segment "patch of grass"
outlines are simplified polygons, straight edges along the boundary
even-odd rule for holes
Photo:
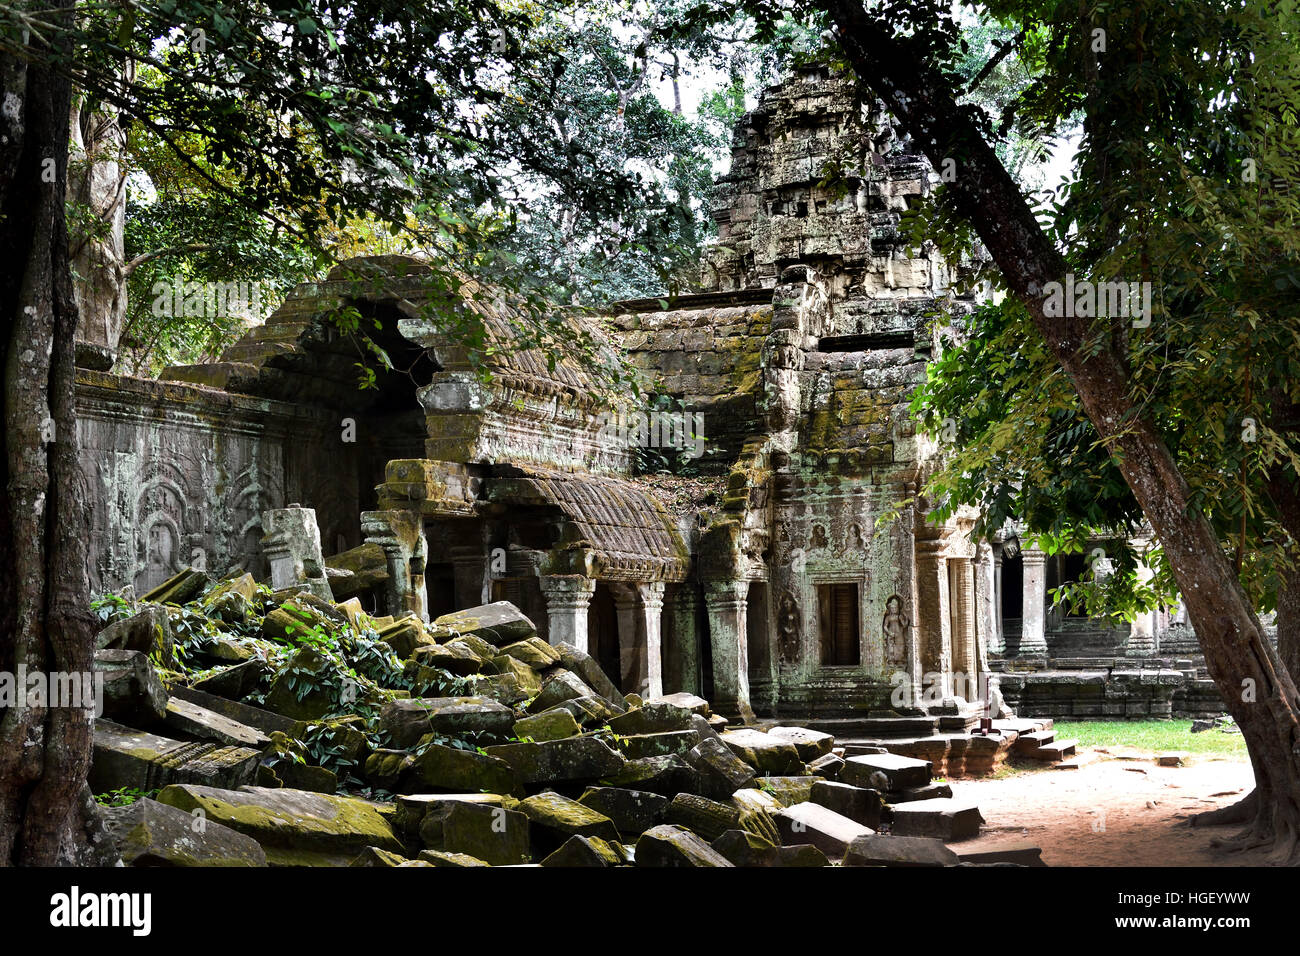
[[[1054,732],[1057,740],[1076,739],[1080,749],[1096,746],[1127,746],[1154,751],[1184,751],[1194,754],[1232,758],[1249,759],[1242,734],[1226,733],[1216,729],[1193,734],[1190,730],[1192,720],[1150,720],[1145,721],[1055,721]]]

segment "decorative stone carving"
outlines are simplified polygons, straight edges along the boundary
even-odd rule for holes
[[[902,598],[897,594],[893,594],[886,601],[886,609],[882,621],[885,661],[888,666],[900,669],[907,669],[908,647],[910,640],[910,623],[903,610]]]
[[[788,666],[797,663],[802,649],[802,617],[796,598],[791,590],[786,590],[781,600],[778,611],[778,651],[780,664]]]

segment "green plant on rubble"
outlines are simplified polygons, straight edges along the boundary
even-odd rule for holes
[[[154,797],[159,793],[159,789],[145,790],[133,787],[124,787],[103,793],[96,794],[94,798],[96,802],[102,806],[113,808],[129,806],[141,799]]]
[[[107,592],[92,599],[89,606],[91,610],[99,620],[103,627],[131,616],[136,612],[132,601],[120,594],[112,592]]]

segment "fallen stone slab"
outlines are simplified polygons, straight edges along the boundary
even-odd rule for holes
[[[553,645],[564,668],[575,673],[616,713],[622,713],[629,709],[623,696],[596,660],[585,652],[565,643]]]
[[[422,643],[412,647],[411,652],[404,656],[399,653],[399,657],[407,657],[423,666],[439,668],[459,676],[467,676],[479,673],[484,667],[484,659],[464,643],[450,644]]]
[[[434,622],[435,628],[453,632],[458,635],[473,635],[497,647],[504,647],[537,635],[537,630],[532,621],[510,602],[500,601],[463,610],[440,616]]]
[[[872,829],[816,803],[799,803],[785,808],[776,815],[776,823],[783,845],[812,844],[834,859],[840,859],[855,838],[873,833]]]
[[[525,700],[539,694],[544,683],[541,674],[514,658],[499,654],[490,663],[499,673],[488,678],[489,685],[496,685],[498,691],[488,694],[506,703],[505,685],[510,682],[525,696],[517,700]]]
[[[398,785],[402,793],[417,793],[429,790],[455,792],[480,790],[495,793],[512,793],[519,789],[519,780],[510,764],[494,756],[426,741],[420,744],[419,753],[399,765],[400,781]],[[367,760],[366,771],[370,775],[373,756]]]
[[[576,835],[599,838],[609,842],[618,841],[618,831],[612,819],[587,806],[549,790],[520,801],[517,808],[531,823],[531,837],[539,853],[550,853],[570,837]]]
[[[173,732],[181,736],[216,741],[230,745],[259,749],[266,746],[270,741],[269,735],[254,727],[247,726],[223,715],[181,698],[171,698],[166,703],[165,724]]]
[[[148,658],[138,650],[97,650],[94,654],[93,669],[96,674],[103,674],[102,691],[96,705],[103,717],[134,726],[152,727],[161,725],[165,721],[168,695]]]
[[[578,798],[578,802],[610,818],[621,836],[636,836],[661,823],[669,801],[668,797],[648,791],[616,787],[590,787]]]
[[[500,702],[481,697],[419,698],[390,701],[380,711],[379,728],[396,748],[409,748],[430,733],[448,736],[459,736],[471,733],[482,734],[486,740],[506,740],[512,733],[516,715],[511,709]]]
[[[960,862],[978,865],[1005,864],[1033,867],[1044,867],[1048,865],[1041,859],[1041,848],[1036,845],[1025,842],[1019,842],[983,850],[955,851]]]
[[[560,740],[498,745],[485,748],[486,755],[503,760],[512,767],[518,780],[524,784],[593,781],[618,773],[626,762],[622,755],[597,738],[591,737],[577,737]]]
[[[609,719],[609,728],[617,734],[632,735],[683,731],[692,729],[694,713],[690,710],[669,702],[646,703],[639,707]]]
[[[843,758],[831,752],[808,763],[808,771],[829,780],[836,780],[845,762]]]
[[[208,587],[212,579],[204,572],[191,568],[186,568],[148,592],[139,599],[144,603],[169,604],[184,604],[196,598]]]
[[[123,862],[129,866],[198,867],[263,867],[267,865],[266,854],[257,841],[215,821],[210,821],[148,798],[141,798],[129,806],[107,809],[103,815],[106,830],[117,846]]]
[[[685,761],[699,776],[699,789],[693,791],[714,799],[727,799],[738,790],[750,787],[753,783],[755,775],[752,767],[740,758],[716,736],[703,739],[685,755]]]
[[[687,828],[707,841],[715,839],[728,829],[741,829],[742,812],[731,805],[722,803],[695,794],[679,793],[671,801],[665,811],[664,822]]]
[[[679,692],[648,700],[647,704],[665,703],[686,709],[706,719],[710,714],[710,708],[708,702],[702,698],[686,692]]]
[[[600,785],[649,791],[670,798],[680,792],[702,792],[701,778],[694,768],[677,754],[628,760],[617,773],[605,777],[598,781]]]
[[[394,808],[355,798],[286,789],[244,787],[238,790],[225,790],[202,786],[172,785],[162,790],[157,800],[191,814],[201,810],[206,819],[232,828],[260,842],[271,866],[347,865],[369,846],[402,854],[403,847],[390,822]]]
[[[544,670],[561,662],[560,654],[549,644],[537,637],[533,637],[510,644],[500,648],[500,655],[510,657],[515,659],[536,671]]]
[[[514,736],[521,740],[529,738],[535,741],[557,740],[575,736],[581,732],[581,727],[571,712],[561,707],[556,707],[538,714],[517,720],[513,726]]]
[[[951,785],[944,783],[932,783],[922,787],[898,791],[887,791],[884,795],[886,802],[891,805],[916,801],[945,798],[950,798],[952,794]]]
[[[255,728],[268,735],[278,731],[298,740],[305,736],[307,724],[254,706],[182,685],[176,684],[169,687],[171,698],[185,700],[244,725]]]
[[[693,748],[699,741],[699,735],[692,730],[632,735],[616,738],[615,744],[619,751],[628,759],[632,759],[669,754],[684,754]]]
[[[601,697],[591,696],[564,701],[556,706],[571,713],[581,726],[603,726],[618,713]]]
[[[256,776],[260,755],[256,750],[207,742],[180,741],[136,730],[101,719],[94,723],[93,750],[89,781],[93,792],[102,793],[126,787],[147,791],[175,784],[199,784],[230,789],[252,782]]]
[[[795,746],[801,760],[806,763],[810,763],[820,758],[831,754],[835,739],[833,735],[802,727],[777,726],[771,728],[766,732],[771,736],[785,740]]]
[[[467,868],[491,866],[489,863],[467,854],[434,850],[423,850],[419,854],[416,862],[420,862],[437,867],[456,868]]]
[[[751,729],[740,729],[721,733],[720,738],[737,756],[763,774],[790,775],[801,774],[806,768],[794,744],[780,738]]]
[[[929,762],[888,753],[848,757],[840,771],[838,780],[856,786],[884,791],[897,791],[926,786],[931,781],[931,766]]]
[[[637,867],[734,867],[733,863],[703,840],[688,830],[669,824],[663,824],[652,828],[641,835],[636,844],[635,857]]]
[[[811,844],[804,844],[788,846],[777,846],[760,836],[746,830],[728,830],[713,840],[711,846],[737,867],[820,867],[829,866],[830,862],[825,853]]]
[[[821,777],[810,775],[805,776],[771,776],[759,778],[754,785],[771,793],[779,802],[788,807],[796,804],[810,802],[813,786],[822,780]]]
[[[264,677],[270,674],[272,667],[268,662],[260,659],[252,659],[216,672],[190,685],[191,689],[235,701],[241,700],[256,690]],[[297,718],[285,718],[292,720]]]
[[[576,835],[571,837],[558,849],[541,861],[543,867],[606,867],[623,865],[623,857],[610,843],[598,837]]]
[[[899,836],[929,837],[948,842],[963,840],[977,836],[983,819],[977,807],[954,798],[938,798],[907,803],[892,807],[892,833]]]
[[[1157,754],[1156,759],[1157,766],[1168,767],[1182,767],[1188,765],[1190,758],[1190,754],[1185,751],[1178,751],[1174,752],[1166,752]]]
[[[785,807],[774,795],[767,791],[755,787],[738,790],[730,797],[732,805],[743,812],[759,812],[774,815]]]
[[[530,713],[539,713],[557,706],[568,700],[591,697],[596,693],[577,675],[569,670],[557,669],[555,673],[546,680],[541,690],[529,706]]]
[[[393,824],[396,830],[407,837],[418,838],[420,825],[430,808],[444,802],[451,801],[471,803],[491,807],[505,807],[511,810],[518,802],[501,794],[465,792],[461,793],[419,794],[407,794],[397,795],[395,799],[396,811],[393,817]]]
[[[892,835],[869,834],[853,839],[844,856],[842,866],[939,867],[955,865],[960,862],[956,854],[937,839]]]
[[[878,790],[856,787],[840,782],[822,780],[813,784],[810,795],[811,801],[834,811],[874,830],[879,828],[885,802]]]
[[[347,866],[352,867],[396,867],[404,865],[408,862],[405,857],[391,851],[380,849],[376,847],[367,847]]]
[[[440,801],[429,806],[419,826],[419,835],[426,849],[468,854],[492,865],[509,865],[530,861],[529,817],[504,807],[464,801]]]
[[[165,667],[174,666],[174,651],[169,614],[166,608],[159,606],[150,606],[129,617],[109,625],[97,634],[95,644],[97,650],[107,649],[135,651],[156,660]]]

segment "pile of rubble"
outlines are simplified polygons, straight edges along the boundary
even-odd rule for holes
[[[974,836],[982,822],[977,808],[954,801],[947,785],[932,782],[930,763],[884,752],[844,757],[830,735],[799,727],[731,728],[699,697],[679,693],[648,701],[621,693],[590,656],[568,645],[550,646],[516,607],[501,601],[422,623],[418,618],[370,618],[355,600],[334,604],[303,590],[272,593],[248,576],[218,582],[188,570],[132,605],[104,604],[114,620],[99,634],[96,668],[104,673],[103,715],[96,720],[91,785],[106,802],[133,802],[106,810],[107,827],[127,865],[587,866],[730,866],[953,865],[961,859],[946,843]],[[1036,853],[971,857],[967,862],[1036,862]]]

